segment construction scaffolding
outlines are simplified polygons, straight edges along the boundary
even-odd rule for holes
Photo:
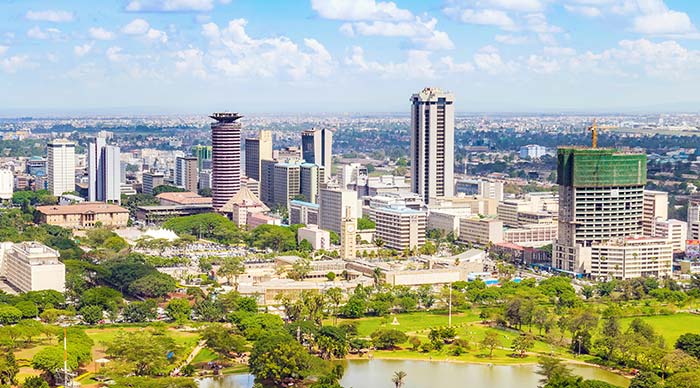
[[[589,148],[563,147],[558,149],[558,167],[557,184],[565,186],[582,187],[630,186],[645,185],[647,178],[647,161],[646,154],[642,153],[623,152],[610,148]]]

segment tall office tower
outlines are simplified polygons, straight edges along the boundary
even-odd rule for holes
[[[340,259],[353,260],[356,258],[356,228],[357,220],[352,211],[352,209],[346,209],[341,225],[341,233],[340,238],[341,242]]]
[[[197,192],[198,186],[198,159],[195,157],[176,157],[174,185],[181,187],[191,192]]]
[[[119,147],[107,145],[105,137],[97,136],[93,141],[88,144],[88,156],[87,160],[88,176],[88,201],[102,201],[110,203],[120,203],[121,195],[121,174],[120,151]]]
[[[357,191],[331,188],[321,188],[319,195],[319,227],[322,229],[335,232],[339,234],[342,233],[342,220],[347,217],[356,217],[357,213],[358,203]],[[351,212],[349,215],[347,211]]]
[[[204,161],[211,161],[212,157],[212,146],[197,145],[192,148],[192,155],[196,157],[198,162],[197,167],[200,171],[205,168]]]
[[[55,196],[59,196],[66,192],[71,192],[75,191],[75,143],[64,139],[57,139],[47,143],[47,172],[49,184],[48,183],[49,191]]]
[[[273,206],[282,206],[288,209],[290,201],[300,194],[300,164],[283,162],[274,165],[273,200]]]
[[[558,238],[555,242],[552,263],[555,268],[581,274],[590,274],[596,270],[594,260],[604,261],[604,257],[592,258],[592,249],[594,245],[614,240],[619,241],[642,234],[644,187],[646,183],[646,155],[642,153],[621,152],[613,149],[573,148],[558,148],[558,159],[557,182],[559,186],[559,203]]]
[[[411,120],[411,141],[410,145],[411,161],[411,184],[412,192],[421,195],[426,204],[431,204],[438,198],[453,196],[454,180],[454,96],[437,88],[425,88],[420,93],[414,94],[411,98],[412,105]]]
[[[212,134],[212,183],[213,205],[214,209],[218,210],[232,197],[240,190],[241,180],[241,126],[238,121],[242,116],[237,113],[215,113],[209,117],[217,121],[211,124]]]
[[[332,153],[333,131],[323,128],[325,129],[315,129],[304,131],[302,133],[302,157],[306,163],[313,163],[324,168],[325,169],[324,173],[327,180],[331,175]]]
[[[260,130],[258,138],[249,138],[245,139],[245,175],[258,181],[260,181],[260,176],[261,160],[265,160],[272,159],[272,133],[268,130]]]
[[[300,194],[304,196],[304,201],[312,203],[317,203],[317,198],[321,184],[325,183],[325,179],[324,168],[312,163],[301,163],[300,180]]]
[[[655,230],[656,220],[659,219],[664,220],[668,219],[668,193],[661,191],[644,190],[643,215],[643,232],[645,236],[656,236],[657,234]]]

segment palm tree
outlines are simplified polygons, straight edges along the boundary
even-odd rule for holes
[[[407,375],[407,373],[403,371],[396,371],[393,376],[392,379],[393,384],[394,382],[395,388],[402,388],[404,384],[404,380]]]

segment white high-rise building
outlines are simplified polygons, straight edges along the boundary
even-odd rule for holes
[[[657,219],[662,219],[664,220],[668,218],[668,193],[661,191],[644,190],[643,215],[643,232],[645,236],[655,236],[656,234],[654,228]]]
[[[527,145],[521,147],[519,151],[520,158],[527,159],[525,158],[536,159],[540,158],[546,154],[547,150],[545,147],[538,145],[531,144]]]
[[[483,198],[487,198],[494,199],[497,201],[503,201],[504,197],[504,185],[503,181],[497,181],[483,180],[483,179],[478,181],[478,195]]]
[[[414,94],[411,98],[412,105],[411,120],[411,144],[410,148],[411,162],[411,178],[412,192],[419,194],[427,204],[434,202],[436,198],[452,197],[454,192],[454,99],[453,95],[436,88],[425,88],[420,93]]]
[[[57,139],[47,143],[47,171],[49,191],[55,196],[59,196],[66,192],[71,192],[75,191],[75,143],[64,139]]]
[[[59,292],[65,292],[65,266],[59,259],[59,252],[40,243],[32,241],[33,242],[9,243],[2,243],[0,247],[0,275],[4,276],[8,282],[23,292],[46,290],[55,290]]]
[[[120,151],[119,147],[106,145],[106,138],[97,136],[88,146],[88,197],[89,201],[102,201],[112,203],[120,203],[121,195],[121,174]]]
[[[0,199],[5,200],[12,199],[14,187],[14,175],[11,170],[7,169],[0,169]]]

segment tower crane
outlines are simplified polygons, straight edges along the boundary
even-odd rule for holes
[[[593,123],[591,126],[587,127],[587,130],[591,131],[592,148],[597,148],[598,132],[598,130],[619,128],[617,126],[603,125],[598,125],[597,123],[597,119],[595,118],[593,119]]]

